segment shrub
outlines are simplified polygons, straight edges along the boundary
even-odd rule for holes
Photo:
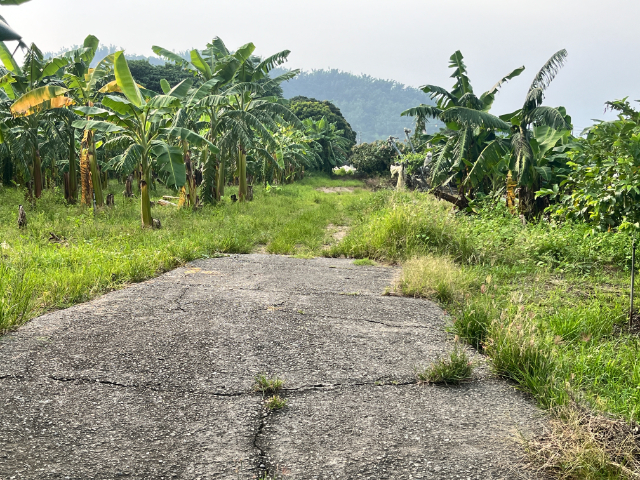
[[[394,157],[398,154],[385,142],[379,141],[370,143],[364,143],[353,146],[351,150],[350,161],[355,168],[362,174],[367,175],[390,175],[389,169]]]

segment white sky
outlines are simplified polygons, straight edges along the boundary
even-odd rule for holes
[[[632,99],[640,98],[640,37],[637,25],[640,20],[640,1],[636,0],[337,0],[228,0],[220,2],[208,0],[113,0],[107,2],[92,0],[32,0],[18,7],[1,7],[0,12],[27,43],[34,42],[43,50],[55,51],[63,47],[81,43],[87,34],[94,34],[104,43],[122,46],[131,53],[150,55],[154,43],[175,51],[203,47],[213,36],[220,36],[231,50],[252,40],[259,54],[266,55],[285,49],[292,50],[288,66],[292,68],[333,68],[399,81],[416,87],[428,83],[451,87],[448,58],[457,49],[462,50],[475,91],[480,94],[513,69],[524,64],[528,68],[521,76],[504,87],[491,113],[502,114],[519,108],[533,75],[556,50],[567,48],[570,59],[548,91],[545,104],[566,106],[578,131],[589,124],[591,118],[611,118],[611,114],[603,115],[603,102],[628,96]]]

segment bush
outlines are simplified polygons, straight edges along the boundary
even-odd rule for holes
[[[390,175],[389,168],[397,154],[386,142],[380,141],[359,144],[352,146],[350,160],[352,164],[361,174],[368,175]]]

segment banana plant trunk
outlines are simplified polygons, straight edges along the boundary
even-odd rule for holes
[[[224,158],[221,154],[219,159],[216,175],[216,200],[219,202],[224,194],[225,178],[225,171],[226,167]]]
[[[88,155],[93,191],[95,197],[97,207],[102,207],[104,203],[102,188],[102,181],[99,168],[97,162],[97,157],[94,134],[92,131],[88,130],[89,134],[87,137],[88,143],[87,147],[88,149]]]
[[[38,149],[33,149],[34,159],[34,171],[33,175],[35,190],[35,197],[40,199],[42,192],[42,179],[41,158]]]
[[[149,192],[149,168],[146,156],[143,156],[142,163],[142,169],[140,185],[141,207],[142,228],[148,227],[151,228],[153,224],[151,213],[151,208]]]
[[[76,157],[74,131],[72,128],[69,141],[69,167],[68,184],[69,184],[67,201],[72,204],[76,202],[77,192],[77,186]]]
[[[90,130],[85,130],[81,146],[80,170],[81,190],[81,205],[89,206],[92,205],[92,191],[91,170],[88,155],[88,137],[90,134]]]
[[[238,152],[238,164],[239,186],[239,201],[245,201],[247,196],[247,189],[246,166],[246,150],[240,145]]]

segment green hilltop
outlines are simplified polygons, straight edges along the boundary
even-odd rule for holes
[[[309,72],[303,72],[295,78],[281,85],[284,93],[284,97],[289,99],[298,96],[311,97],[320,100],[329,100],[339,108],[358,136],[358,142],[368,142],[385,139],[392,135],[404,139],[404,128],[415,129],[415,119],[411,117],[401,117],[400,112],[423,103],[433,105],[428,96],[420,90],[395,81],[376,78],[366,75],[356,75],[335,69],[329,70],[313,70]],[[442,126],[441,122],[430,120],[427,124],[427,133],[434,133]],[[284,71],[273,71],[272,75],[277,75]]]

